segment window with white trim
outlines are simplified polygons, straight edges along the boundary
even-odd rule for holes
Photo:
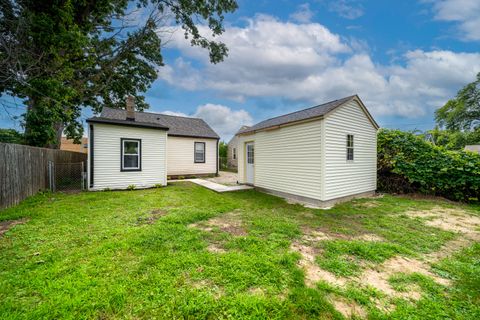
[[[235,161],[236,157],[236,148],[233,148],[233,158]]]
[[[194,145],[194,162],[197,163],[205,163],[205,142],[195,142]]]
[[[121,138],[121,171],[141,171],[141,139],[127,139]]]
[[[347,152],[346,157],[347,161],[353,161],[354,159],[354,136],[349,134],[347,136],[347,141],[346,150]]]

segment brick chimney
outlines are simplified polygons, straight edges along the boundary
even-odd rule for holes
[[[134,97],[130,95],[126,97],[126,108],[127,112],[126,119],[127,120],[135,121],[135,106]]]

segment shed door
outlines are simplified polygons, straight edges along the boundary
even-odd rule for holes
[[[254,183],[254,143],[252,142],[248,142],[250,143],[246,143],[246,182],[253,185]]]

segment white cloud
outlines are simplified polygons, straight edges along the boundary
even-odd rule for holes
[[[195,113],[192,115],[188,115],[184,113],[172,111],[164,111],[160,113],[164,114],[178,116],[187,116],[200,118],[207,122],[220,136],[223,139],[227,141],[235,134],[242,125],[252,125],[253,121],[251,115],[246,111],[242,109],[240,110],[233,110],[229,107],[223,105],[207,103],[203,105],[198,106]]]
[[[252,125],[252,118],[248,112],[244,110],[233,110],[229,107],[217,104],[205,104],[198,107],[195,116],[204,119],[223,139],[228,139],[235,134],[242,125]]]
[[[216,65],[210,64],[204,50],[193,48],[181,37],[177,37],[174,43],[186,59],[196,60],[197,68],[182,59],[177,59],[173,68],[167,69],[165,80],[171,84],[191,90],[212,90],[236,101],[252,97],[277,97],[300,101],[307,105],[319,103],[356,93],[360,95],[374,115],[398,115],[406,117],[416,117],[431,113],[433,109],[441,106],[465,84],[474,80],[476,72],[480,71],[480,53],[459,53],[438,50],[432,51],[413,50],[409,51],[389,65],[375,64],[368,53],[367,45],[361,41],[345,39],[317,23],[296,24],[291,22],[282,22],[272,17],[262,15],[254,18],[244,28],[234,27],[226,28],[225,33],[219,38],[229,47],[229,57],[223,62]]]
[[[314,12],[310,9],[310,5],[308,3],[304,3],[304,4],[299,5],[297,11],[291,14],[290,17],[293,20],[300,23],[306,23],[310,22],[314,15]]]
[[[432,3],[436,20],[443,21],[457,22],[459,24],[458,28],[460,32],[460,38],[469,41],[469,40],[478,41],[480,40],[480,0],[437,0],[435,1],[427,1]]]
[[[340,16],[346,19],[352,20],[361,17],[364,13],[363,7],[357,1],[353,0],[338,0],[330,2],[329,6],[329,10],[335,12]]]

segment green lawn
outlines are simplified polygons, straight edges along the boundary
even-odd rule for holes
[[[435,219],[429,216],[415,216],[410,212],[434,212],[440,208],[472,216],[473,222],[480,218],[480,208],[435,200],[419,200],[389,196],[351,201],[328,210],[315,210],[288,204],[281,199],[253,191],[219,194],[184,181],[164,188],[116,192],[94,192],[75,194],[42,194],[28,199],[18,206],[0,212],[0,221],[28,218],[28,222],[16,226],[0,237],[0,319],[159,318],[222,318],[343,319],[352,310],[353,317],[367,317],[373,319],[480,319],[480,242],[463,240],[466,236],[434,225]],[[396,259],[423,266],[426,271],[405,272],[395,269],[398,264],[393,263],[384,281],[392,293],[363,280],[376,269],[383,270]],[[468,237],[476,239],[478,227],[473,223]],[[457,251],[448,246],[456,241],[464,245]],[[335,281],[311,276],[329,274]],[[312,257],[298,251],[298,247],[308,250]],[[448,252],[435,259],[433,252]],[[417,298],[408,294],[417,291]]]

